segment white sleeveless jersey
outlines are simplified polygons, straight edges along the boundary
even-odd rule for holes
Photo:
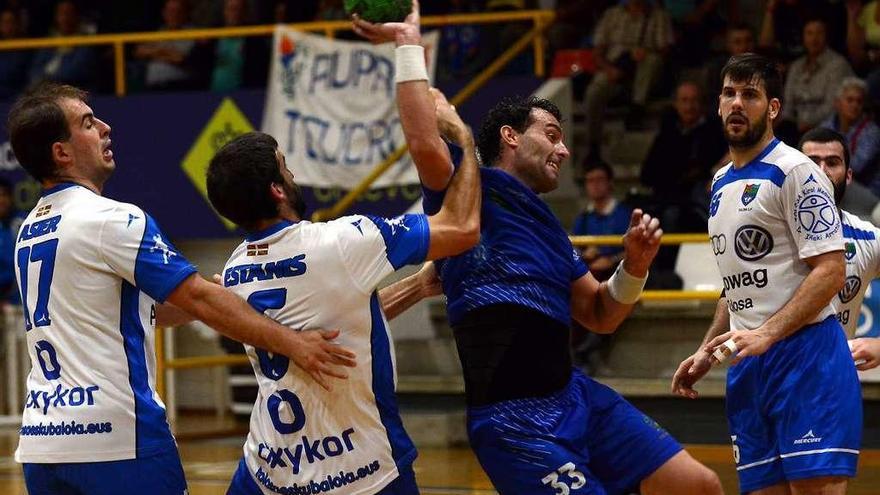
[[[195,272],[195,268],[174,250],[149,216],[135,206],[104,198],[76,184],[63,184],[46,191],[20,227],[15,247],[17,279],[23,306],[31,366],[27,381],[27,391],[16,461],[30,463],[90,462],[131,459],[149,456],[176,448],[165,417],[165,408],[154,389],[154,300],[163,301],[180,282]]]
[[[722,278],[731,317],[731,328],[741,330],[757,328],[778,311],[790,300],[810,271],[804,259],[831,251],[843,250],[842,230],[829,179],[812,161],[800,152],[775,139],[754,159],[737,170],[731,163],[719,170],[713,181],[709,223],[710,238]],[[833,313],[830,304],[823,308],[811,323],[821,321]]]
[[[347,368],[348,380],[331,379],[333,391],[326,391],[288,359],[245,345],[260,388],[250,420],[250,431],[243,451],[247,468],[264,493],[309,493],[374,494],[398,476],[398,469],[413,464],[416,449],[402,427],[394,395],[396,383],[393,346],[375,289],[382,279],[403,265],[424,261],[429,243],[428,224],[425,215],[407,215],[391,220],[359,216],[345,217],[328,223],[284,222],[250,236],[235,249],[224,270],[224,285],[249,302],[256,309],[294,330],[335,329],[342,331],[336,341],[357,354],[357,368]]]
[[[854,338],[865,293],[872,280],[880,275],[880,230],[869,222],[862,220],[848,212],[841,210],[841,218],[843,225],[843,235],[845,243],[846,277],[846,282],[843,289],[831,300],[837,317],[845,329],[848,338]]]

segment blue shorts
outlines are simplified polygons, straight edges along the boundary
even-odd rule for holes
[[[501,495],[552,495],[560,493],[599,495],[617,495],[638,491],[639,483],[683,449],[680,444],[655,422],[639,411],[614,391],[575,370],[565,388],[549,397],[511,400],[468,409],[468,431],[471,444],[479,461]]]
[[[805,327],[774,345],[764,355],[746,358],[728,370],[726,406],[741,492],[745,493],[791,480],[828,476],[854,476],[861,442],[862,420],[861,388],[844,332],[836,319],[830,315],[825,321]]]
[[[232,478],[230,486],[227,491],[227,495],[262,495],[263,493],[250,473],[243,458],[239,462],[238,467]],[[375,495],[419,495],[419,491],[417,486],[414,472],[411,466],[407,467],[399,467],[400,475],[394,480],[379,491]]]
[[[43,464],[25,463],[23,468],[26,485],[29,495],[117,495],[121,493],[128,495],[182,495],[186,493],[187,487],[179,456],[176,449],[144,458],[128,460],[100,462]]]

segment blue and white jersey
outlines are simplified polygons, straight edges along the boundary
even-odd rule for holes
[[[159,231],[154,221],[139,208],[108,199],[76,184],[63,184],[46,191],[20,227],[15,247],[16,267],[32,367],[27,379],[27,391],[16,461],[27,463],[59,463],[125,460],[150,456],[176,448],[166,420],[164,405],[155,391],[154,323],[156,301],[163,301],[182,281],[196,271]]]
[[[775,139],[754,159],[737,170],[731,163],[719,170],[713,181],[710,207],[709,232],[715,246],[716,259],[723,281],[731,318],[731,328],[741,330],[757,328],[778,311],[790,300],[810,271],[804,259],[828,252],[843,250],[842,230],[829,179],[812,161],[800,152]],[[830,303],[810,323],[820,322],[833,313]]]
[[[844,287],[832,301],[836,316],[843,326],[849,339],[854,338],[865,293],[870,285],[872,280],[880,275],[880,229],[848,212],[840,210],[843,227],[843,235],[845,243],[846,279]]]
[[[537,311],[566,325],[570,324],[571,283],[586,274],[588,270],[577,251],[573,247],[565,230],[547,205],[532,191],[516,178],[497,168],[481,168],[482,191],[481,234],[480,243],[469,251],[438,263],[438,269],[447,300],[447,306],[450,323],[456,325],[467,312],[485,306],[508,303],[520,305]],[[440,210],[445,192],[437,192],[424,188],[424,210],[430,215]]]
[[[330,393],[286,358],[246,345],[246,349],[257,378],[259,389],[250,422],[250,431],[243,450],[247,468],[264,493],[318,493],[375,494],[398,476],[398,469],[411,465],[416,455],[415,447],[403,429],[395,397],[396,378],[394,350],[376,290],[379,283],[397,268],[426,260],[430,237],[427,219],[424,215],[406,215],[392,220],[353,215],[327,223],[281,222],[262,232],[253,234],[234,250],[224,270],[224,285],[250,303],[256,309],[295,331],[315,329],[337,329],[341,332],[336,342],[357,354],[357,367],[347,369],[348,380],[333,380]]]

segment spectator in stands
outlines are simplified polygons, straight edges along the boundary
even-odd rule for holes
[[[706,64],[706,77],[705,84],[707,100],[710,109],[717,105],[717,95],[720,94],[722,83],[720,76],[721,70],[730,57],[755,51],[755,41],[752,29],[747,23],[742,22],[740,23],[732,23],[726,28],[725,37],[725,54],[715,57]]]
[[[18,24],[19,32],[21,37],[28,37],[32,35],[30,30],[31,26],[31,14],[28,6],[25,5],[25,0],[6,0],[5,3],[4,8],[10,10],[15,14]]]
[[[318,0],[311,0],[307,1],[297,0],[275,0],[272,2],[260,1],[256,4],[259,14],[258,18],[261,19],[261,23],[285,23],[306,22],[313,21],[316,17],[318,10],[319,4]],[[265,9],[269,9],[268,13]]]
[[[612,6],[604,12],[597,26],[594,36],[594,52],[598,70],[587,88],[584,103],[587,122],[588,142],[591,156],[597,157],[602,129],[602,121],[606,105],[621,87],[628,84],[632,85],[631,107],[628,122],[632,123],[638,120],[643,112],[650,91],[661,70],[663,60],[673,41],[672,27],[668,15],[662,8],[654,6],[646,0],[627,0],[624,4]]]
[[[0,306],[7,302],[17,303],[18,299],[15,280],[14,251],[14,246],[17,229],[13,231],[13,221],[16,217],[13,199],[13,191],[11,183],[5,179],[0,178]]]
[[[548,42],[550,47],[551,55],[548,59],[552,59],[552,54],[561,49],[575,49],[593,45],[590,38],[601,13],[612,3],[608,0],[557,0],[555,8],[555,16],[553,24],[547,31]]]
[[[847,52],[851,61],[857,70],[866,75],[866,80],[868,87],[868,94],[873,101],[880,101],[880,48],[880,20],[877,0],[873,0],[862,6],[861,0],[846,0],[847,16]]]
[[[97,58],[94,48],[85,46],[75,47],[46,48],[38,51],[34,56],[30,66],[29,77],[31,83],[48,80],[89,88],[93,87]],[[57,4],[55,8],[53,28],[49,32],[49,37],[64,37],[95,34],[95,30],[93,25],[81,21],[76,4],[70,0],[63,0]]]
[[[759,38],[759,49],[787,65],[797,58],[804,54],[803,31],[807,21],[818,18],[825,22],[829,45],[836,50],[843,51],[846,46],[846,11],[839,2],[829,2],[825,0],[768,0]]]
[[[155,90],[174,90],[195,89],[198,85],[198,78],[192,62],[192,58],[196,42],[192,40],[170,40],[153,43],[145,43],[137,46],[134,52],[135,58],[146,61],[145,83],[147,88]],[[159,31],[172,31],[193,28],[188,23],[189,16],[188,3],[184,0],[166,0],[162,10],[163,24]]]
[[[588,202],[586,210],[579,214],[574,223],[572,231],[573,235],[623,235],[628,229],[632,209],[616,200],[613,194],[613,184],[614,176],[612,168],[604,162],[596,161],[585,166],[584,187]],[[581,253],[592,274],[600,281],[607,280],[613,273],[624,254],[620,246],[590,246]]]
[[[0,99],[9,99],[18,93],[25,85],[32,52],[27,50],[5,50],[0,52]],[[5,40],[20,38],[23,34],[18,16],[15,11],[7,8],[0,11],[0,39]]]
[[[677,60],[687,66],[702,66],[707,57],[715,34],[722,26],[722,22],[718,12],[719,0],[664,0],[663,5],[671,18],[675,35],[676,55]]]
[[[846,77],[853,75],[852,68],[844,57],[829,48],[827,42],[825,21],[819,18],[815,18],[806,22],[803,29],[803,45],[806,53],[791,64],[786,78],[781,117],[781,122],[777,122],[777,136],[791,146],[796,146],[802,134],[821,123],[831,112],[840,81]]]
[[[483,69],[491,61],[490,44],[485,41],[482,27],[477,24],[452,24],[441,28],[441,40],[438,47],[438,62],[437,69],[439,82],[468,80]],[[460,14],[478,12],[474,4],[465,0],[451,0],[449,14]]]
[[[321,0],[319,4],[318,12],[314,20],[339,20],[348,19],[349,17],[344,8],[343,0]]]
[[[659,218],[668,232],[699,232],[705,229],[709,199],[708,184],[714,169],[727,154],[727,145],[722,132],[722,126],[716,114],[706,115],[703,105],[703,90],[696,82],[685,81],[679,84],[676,90],[673,110],[663,116],[658,134],[652,144],[641,170],[641,182],[652,189],[649,211]]]
[[[874,194],[880,196],[880,174],[878,174],[878,160],[880,160],[880,128],[865,111],[865,100],[867,93],[867,86],[864,80],[854,77],[847,77],[840,84],[834,104],[835,111],[829,118],[822,122],[822,126],[837,131],[845,137],[850,155],[850,167],[857,182],[869,187]]]
[[[573,235],[622,235],[627,231],[632,210],[629,206],[617,201],[613,194],[614,170],[605,162],[595,161],[585,166],[584,189],[588,202],[585,210],[576,217],[572,230]],[[603,352],[608,348],[610,336],[591,332],[574,321],[572,328],[572,344],[575,364],[581,366],[588,375],[594,375],[601,364]],[[605,281],[613,274],[618,264],[624,257],[623,249],[619,246],[589,246],[582,251],[581,255],[598,281]]]
[[[214,56],[214,60],[210,86],[211,90],[224,92],[246,87],[260,87],[266,84],[271,49],[268,38],[258,37],[236,37],[217,39],[213,44],[212,52]],[[248,24],[248,0],[225,0],[223,9],[224,27],[232,27]]]

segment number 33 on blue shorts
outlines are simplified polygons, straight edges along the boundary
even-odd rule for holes
[[[562,390],[548,397],[510,400],[468,409],[468,428],[471,444],[483,468],[501,495],[623,495],[637,491],[641,482],[683,448],[664,430],[611,389],[592,380],[575,370],[568,385]]]

